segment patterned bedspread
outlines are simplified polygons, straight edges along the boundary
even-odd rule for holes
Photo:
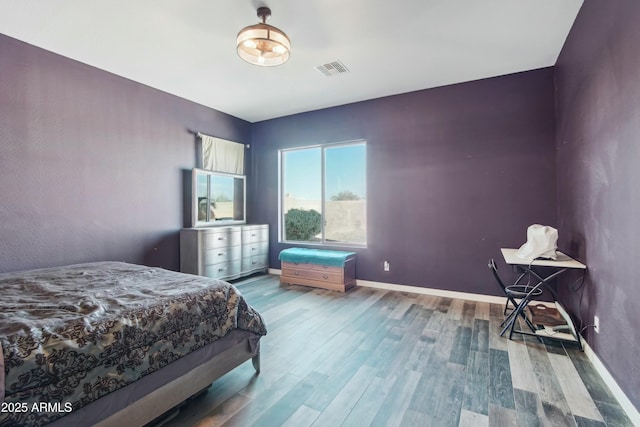
[[[33,425],[53,421],[71,408],[76,409],[170,363],[175,360],[222,337],[235,327],[261,335],[267,332],[262,318],[245,300],[236,288],[226,282],[149,267],[115,262],[100,262],[24,272],[0,274],[0,342],[4,355],[4,395],[3,410],[0,414],[0,425]],[[47,414],[33,410],[33,403],[60,403],[55,412]]]

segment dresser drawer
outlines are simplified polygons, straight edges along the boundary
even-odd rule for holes
[[[307,270],[317,272],[321,272],[329,274],[337,274],[342,275],[344,270],[343,267],[331,266],[317,264],[305,263],[293,263],[284,261],[280,264],[282,264],[282,268],[296,269],[303,270]]]
[[[243,243],[268,242],[269,236],[269,231],[268,227],[261,226],[257,227],[248,226],[243,228],[242,233],[243,233],[242,238]]]
[[[326,272],[324,273],[334,274],[338,274],[342,275],[345,268],[336,266],[331,266],[316,264],[310,264],[311,269],[315,271]]]
[[[227,229],[223,230],[216,230],[215,232],[205,233],[203,236],[203,249],[209,249],[218,248],[232,246],[239,246],[241,243],[241,239],[242,235],[239,229]]]
[[[299,278],[315,280],[323,282],[338,283],[342,283],[343,276],[342,271],[330,273],[330,272],[309,269],[295,268],[283,267],[282,272],[283,276],[291,278]]]
[[[204,267],[204,276],[208,277],[221,279],[239,275],[241,271],[241,262],[239,258],[238,260],[208,265]]]
[[[264,269],[268,268],[268,254],[261,254],[247,257],[243,256],[242,261],[242,271],[250,271]]]
[[[242,253],[243,257],[246,256],[251,256],[267,254],[268,252],[268,242],[256,242],[258,243],[244,244],[242,246]]]
[[[235,260],[241,259],[241,246],[233,246],[231,247],[222,247],[211,249],[206,249],[202,252],[203,256],[202,261],[203,265],[208,265]]]

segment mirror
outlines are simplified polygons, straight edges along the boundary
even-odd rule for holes
[[[245,223],[245,176],[222,173],[197,168],[192,171],[192,227],[204,226]]]

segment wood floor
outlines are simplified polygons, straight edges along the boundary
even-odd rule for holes
[[[267,323],[268,333],[262,340],[262,370],[257,375],[249,361],[214,383],[208,392],[184,405],[176,417],[163,425],[168,426],[436,426],[628,426],[632,424],[587,359],[580,350],[526,340],[510,341],[499,336],[499,324],[503,318],[501,305],[359,287],[346,294],[298,286],[280,285],[276,276],[260,276],[236,284],[248,301],[261,312]]]

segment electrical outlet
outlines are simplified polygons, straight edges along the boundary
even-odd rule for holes
[[[385,272],[391,271],[390,270],[390,263],[388,261],[384,261],[383,268]]]
[[[600,325],[599,318],[598,316],[594,316],[594,331],[597,333],[599,333],[599,329]]]

